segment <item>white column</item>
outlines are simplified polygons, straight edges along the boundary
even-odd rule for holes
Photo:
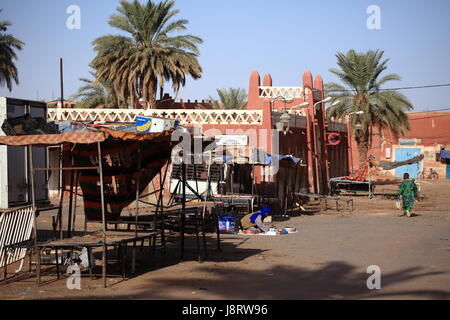
[[[0,148],[0,208],[4,209],[8,208],[8,165],[7,146],[1,145]],[[7,118],[7,99],[4,97],[0,97],[0,127]],[[0,130],[0,136],[5,136],[3,130]]]

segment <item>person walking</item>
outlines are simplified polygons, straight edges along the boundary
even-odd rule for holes
[[[397,193],[398,196],[401,196],[403,205],[404,213],[403,217],[404,216],[412,217],[411,216],[411,211],[413,210],[414,206],[415,199],[418,195],[418,189],[416,183],[412,180],[410,180],[410,177],[408,173],[405,173],[403,179],[402,183],[400,184],[399,189]]]

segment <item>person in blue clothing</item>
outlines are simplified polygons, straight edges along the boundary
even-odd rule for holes
[[[249,230],[258,231],[266,233],[271,229],[268,226],[263,223],[264,219],[271,213],[271,209],[268,207],[263,207],[260,211],[248,214],[241,219],[241,225],[244,230]]]

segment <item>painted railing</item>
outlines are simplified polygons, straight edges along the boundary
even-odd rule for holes
[[[27,249],[18,245],[31,240],[35,215],[35,211],[31,206],[6,212],[0,214],[0,267],[5,268],[9,265],[18,262],[22,262],[16,272],[17,274],[22,268],[24,259],[26,255]],[[13,247],[18,244],[17,248]]]
[[[201,125],[210,124],[214,125],[218,124],[239,125],[261,125],[263,117],[263,110],[218,110],[192,109],[111,109],[80,109],[58,108],[48,108],[48,119],[55,122],[68,121],[77,121],[86,122],[90,121],[107,122],[135,122],[137,116],[143,116],[174,119],[179,120],[181,125]]]
[[[259,89],[259,94],[260,98],[267,98],[274,99],[278,97],[283,97],[289,99],[304,99],[306,95],[311,94],[311,89],[302,87],[274,87],[261,86]],[[321,100],[321,92],[318,90],[313,90],[315,100]]]

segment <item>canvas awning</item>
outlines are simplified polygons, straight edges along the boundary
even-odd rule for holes
[[[13,136],[0,136],[0,145],[17,146],[48,146],[57,145],[65,143],[84,144],[88,144],[105,141],[106,138],[105,133],[101,132],[85,133],[69,132],[71,133],[55,134],[29,135]]]
[[[139,195],[160,171],[170,158],[173,146],[171,139],[172,130],[159,133],[147,133],[125,132],[116,131],[108,128],[101,127],[88,132],[69,132],[58,134],[44,134],[13,136],[0,136],[0,145],[17,146],[54,146],[62,144],[72,144],[76,146],[70,148],[74,163],[68,167],[79,168],[79,184],[83,192],[85,215],[89,221],[102,221],[102,203],[100,181],[100,172],[91,169],[98,166],[99,149],[96,143],[101,143],[102,165],[103,171],[102,176],[104,183],[104,199],[107,221],[114,221],[118,219],[123,209],[136,200],[136,192],[139,187]],[[141,181],[137,186],[138,177]]]
[[[0,136],[0,145],[17,146],[52,146],[66,143],[79,144],[90,144],[99,142],[103,142],[108,139],[112,139],[126,141],[147,141],[151,140],[156,143],[160,140],[166,140],[167,136],[171,135],[172,131],[168,131],[161,133],[145,133],[123,132],[116,131],[102,127],[102,131],[90,132],[69,132],[58,134],[25,135],[17,136]]]

